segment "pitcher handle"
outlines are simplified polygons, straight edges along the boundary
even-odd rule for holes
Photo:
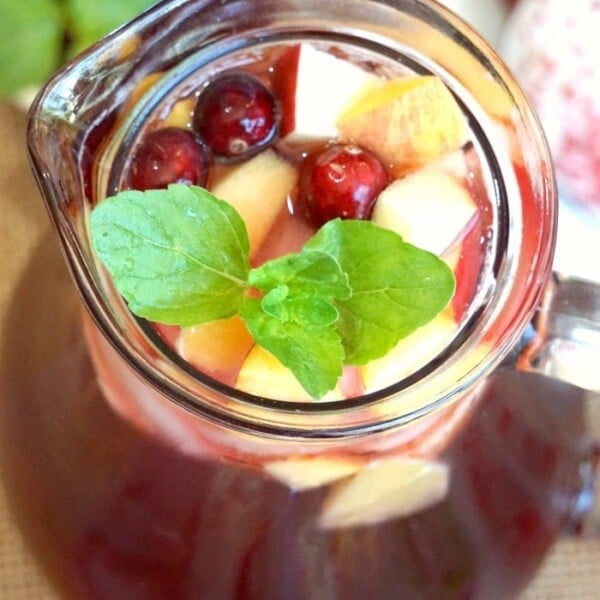
[[[555,273],[545,292],[540,306],[523,338],[509,360],[520,370],[538,373],[572,384],[589,391],[591,402],[600,401],[600,285],[587,281],[570,278],[562,278]],[[600,464],[600,442],[593,445],[587,458],[580,466],[581,490],[571,520],[573,527],[577,533],[583,532],[588,536],[600,538],[600,479],[598,471]]]
[[[554,275],[546,290],[541,304],[532,322],[531,328],[525,335],[516,357],[516,365],[519,370],[540,373],[578,386],[593,392],[600,392],[600,285],[591,282]]]

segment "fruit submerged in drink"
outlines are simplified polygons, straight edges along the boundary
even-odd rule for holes
[[[96,190],[89,236],[116,283],[112,288],[102,270],[102,298],[111,302],[121,355],[88,319],[85,332],[103,393],[114,412],[104,415],[98,461],[90,469],[90,502],[83,501],[67,541],[84,597],[130,597],[139,592],[156,598],[508,598],[523,586],[569,515],[570,502],[548,503],[549,495],[573,498],[577,480],[558,476],[579,466],[581,446],[558,443],[550,406],[536,400],[542,389],[508,377],[475,385],[471,376],[503,336],[480,326],[498,272],[523,285],[534,267],[503,269],[512,260],[496,250],[507,235],[506,197],[520,179],[522,200],[513,217],[529,231],[527,173],[520,158],[510,111],[489,118],[448,73],[421,65],[403,51],[378,53],[367,43],[358,49],[345,36],[302,37],[275,37],[188,68],[202,51],[174,70],[137,77],[138,90],[113,118],[114,136],[98,153],[89,182]],[[518,262],[536,263],[538,234],[526,237]],[[507,301],[491,325],[506,329],[519,311]],[[576,438],[581,429],[575,412],[557,420]],[[495,96],[497,80],[483,78],[478,90],[486,101]],[[185,148],[159,144],[164,132],[187,140]],[[101,468],[111,476],[93,478]]]
[[[272,269],[269,262],[316,246],[310,241],[322,227],[337,219],[366,221],[400,236],[403,242],[437,256],[455,277],[455,301],[442,300],[430,315],[414,317],[415,326],[407,324],[429,300],[394,296],[373,327],[390,328],[388,316],[408,305],[404,323],[382,352],[348,350],[347,346],[376,344],[359,336],[348,342],[348,328],[369,330],[358,319],[358,303],[343,304],[349,298],[324,298],[303,280],[289,278],[260,292],[262,310],[286,324],[291,318],[310,330],[322,309],[330,312],[341,327],[346,364],[326,399],[354,398],[392,385],[424,366],[455,340],[473,309],[484,260],[492,245],[493,203],[487,192],[490,176],[482,167],[481,151],[461,107],[440,77],[414,74],[404,67],[343,46],[305,42],[270,46],[224,59],[187,89],[187,96],[170,98],[154,110],[155,117],[139,132],[118,186],[142,190],[167,188],[169,184],[199,182],[238,213],[248,234],[250,267]],[[208,319],[184,324],[168,318],[153,326],[175,352],[205,375],[250,394],[282,400],[311,401],[311,394],[297,380],[285,357],[258,340],[246,317],[233,309]],[[360,260],[375,274],[381,257],[364,247]],[[400,283],[387,277],[380,286],[417,288],[423,283],[416,277]],[[356,270],[348,281],[366,294],[365,276]],[[398,271],[416,269],[415,262],[398,264]],[[120,254],[115,268],[123,272]],[[96,237],[101,241],[110,234],[106,231]],[[131,306],[141,304],[126,296]],[[427,323],[427,334],[418,329]],[[282,327],[280,338],[289,335]]]

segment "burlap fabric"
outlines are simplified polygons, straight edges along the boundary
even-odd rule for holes
[[[10,303],[12,287],[29,259],[31,251],[48,228],[47,218],[28,168],[25,150],[25,118],[21,112],[0,102],[0,247],[2,251],[2,270],[0,278],[0,325]],[[596,540],[565,540],[558,545],[525,596],[526,600],[598,600],[600,596],[600,537]],[[11,517],[5,491],[0,480],[0,600],[50,600],[57,597],[32,558]],[[590,421],[596,432],[600,433],[600,402],[590,403]]]

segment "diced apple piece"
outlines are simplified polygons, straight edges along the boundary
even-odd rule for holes
[[[235,386],[239,389],[253,395],[285,401],[310,402],[315,401],[304,389],[290,370],[283,365],[277,358],[259,345],[255,345],[249,353],[240,370]],[[324,402],[343,398],[341,392],[337,388],[323,397]]]
[[[327,52],[318,50],[308,44],[299,44],[290,48],[279,60],[276,66],[275,93],[281,100],[282,116],[280,127],[280,136],[290,143],[309,143],[313,141],[332,139],[338,137],[337,120],[345,108],[363,90],[380,82],[376,76],[345,60],[340,59]]]
[[[470,195],[461,182],[441,169],[431,166],[419,170],[393,182],[380,194],[373,209],[372,220],[378,225],[395,231],[407,242],[429,251],[439,256],[453,245],[461,236],[477,213],[477,208]]]
[[[186,128],[190,126],[196,101],[196,97],[193,98],[185,99],[175,103],[163,123],[162,127],[175,127]]]
[[[232,204],[240,214],[248,229],[251,257],[262,244],[276,219],[285,205],[296,184],[297,178],[296,169],[271,150],[267,150],[236,167],[223,176],[211,190],[215,196]]]
[[[408,376],[426,364],[450,343],[457,330],[457,323],[445,312],[440,314],[431,321],[403,339],[383,357],[374,360],[361,367],[363,382],[367,393],[388,387]]]
[[[444,499],[448,491],[449,483],[449,471],[447,466],[442,463],[407,457],[396,457],[373,463],[360,471],[350,479],[337,485],[325,499],[319,519],[320,526],[325,529],[372,525],[394,519],[406,517],[419,512]]]
[[[439,158],[445,154],[459,148],[468,141],[470,133],[466,119],[453,96],[441,80],[434,76],[415,76],[387,81],[374,90],[370,89],[354,101],[338,120],[338,125],[342,138],[369,149],[375,153],[397,173],[404,173],[414,170]]]
[[[402,41],[408,46],[418,47],[424,55],[444,69],[455,76],[472,95],[484,111],[491,115],[501,119],[510,119],[514,106],[514,101],[499,78],[476,53],[472,53],[470,48],[464,46],[458,36],[450,45],[446,30],[433,28],[426,22],[418,23],[415,19],[410,28],[406,28],[402,33]]]
[[[198,369],[223,382],[232,385],[235,381],[242,364],[252,347],[253,341],[242,319],[238,315],[230,318],[207,322],[202,324],[182,329],[177,344],[177,350],[182,357]]]
[[[296,491],[300,491],[319,487],[333,482],[353,474],[362,466],[358,461],[336,457],[297,457],[267,463],[264,468],[270,475]]]

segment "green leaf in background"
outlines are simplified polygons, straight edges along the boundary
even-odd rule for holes
[[[231,205],[216,198],[205,189],[173,183],[167,190],[127,191],[105,200],[95,207],[90,217],[90,228],[94,250],[110,271],[118,290],[128,302],[131,309],[137,315],[166,324],[193,325],[230,316],[236,313],[247,286],[249,243],[244,222]]]
[[[37,86],[44,82],[60,64],[63,39],[62,17],[57,3],[52,0],[0,0],[0,96],[7,97],[28,86]]]
[[[154,4],[157,0],[0,0],[0,97],[13,98],[30,88],[35,89],[43,84],[68,58],[73,56]]]
[[[70,55],[76,54],[92,44],[105,35],[137,15],[156,2],[156,0],[64,0],[65,12],[67,16],[69,33],[71,37],[71,43],[68,50]]]

